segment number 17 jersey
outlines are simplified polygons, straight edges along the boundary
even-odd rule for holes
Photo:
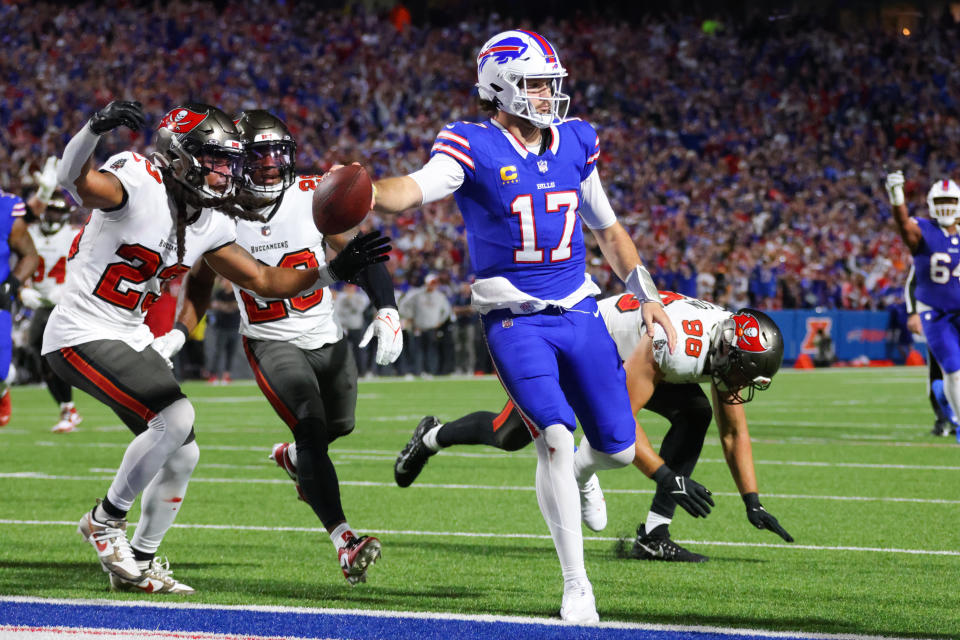
[[[431,155],[444,154],[456,160],[464,170],[464,181],[454,196],[466,225],[471,262],[478,279],[504,277],[518,290],[541,300],[561,300],[584,285],[585,250],[578,212],[581,200],[581,183],[593,172],[599,152],[599,141],[593,126],[575,119],[549,127],[544,133],[549,136],[549,144],[542,154],[532,153],[509,132],[489,121],[485,123],[458,122],[447,125],[437,136]]]

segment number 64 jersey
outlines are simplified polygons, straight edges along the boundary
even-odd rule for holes
[[[44,333],[42,354],[100,339],[121,340],[140,351],[152,341],[153,336],[143,323],[146,311],[159,297],[162,282],[185,272],[206,253],[235,242],[236,235],[233,220],[218,211],[203,208],[196,221],[186,227],[184,261],[178,265],[174,205],[169,198],[160,173],[144,156],[128,151],[112,156],[100,170],[117,176],[124,188],[125,198],[119,207],[105,211],[94,209],[82,230],[75,238],[69,252],[66,283],[59,302],[52,313]]]
[[[667,314],[678,334],[678,342],[673,354],[669,352],[665,331],[660,325],[656,325],[653,341],[654,357],[665,382],[673,383],[710,382],[710,374],[704,374],[707,357],[711,343],[722,322],[733,316],[731,312],[708,302],[671,292],[661,291],[660,296]],[[646,331],[642,318],[639,301],[630,293],[602,299],[598,305],[608,330],[616,345],[621,359],[626,362]]]

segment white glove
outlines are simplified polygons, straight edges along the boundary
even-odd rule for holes
[[[179,329],[174,329],[169,332],[159,337],[154,339],[150,346],[164,358],[167,364],[171,369],[173,368],[172,357],[181,350],[184,344],[186,339],[184,332]]]
[[[375,335],[378,341],[376,357],[377,365],[387,365],[396,361],[402,352],[403,342],[402,327],[398,311],[392,308],[384,308],[379,310],[374,320],[367,328],[359,345],[360,349],[366,347]]]
[[[58,184],[57,173],[59,159],[55,156],[49,156],[46,161],[41,172],[33,171],[33,177],[38,189],[36,196],[42,203],[47,204],[51,199]]]
[[[20,299],[23,306],[30,309],[37,309],[45,305],[43,296],[35,289],[27,287],[25,287],[20,290]]]
[[[902,206],[905,202],[903,187],[905,183],[903,172],[898,170],[887,175],[885,185],[888,197],[892,206]]]

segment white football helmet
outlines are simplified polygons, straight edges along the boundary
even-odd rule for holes
[[[960,188],[953,180],[945,179],[934,183],[928,192],[927,201],[930,216],[942,227],[949,227],[953,225],[960,214]]]
[[[513,30],[497,34],[485,43],[478,54],[478,90],[480,97],[493,103],[498,109],[528,120],[539,128],[546,128],[560,122],[565,118],[569,105],[569,97],[561,92],[562,79],[568,75],[554,48],[543,36],[531,31]],[[550,79],[551,95],[545,97],[533,96],[533,100],[550,102],[550,112],[541,112],[533,106],[527,90],[527,81]]]

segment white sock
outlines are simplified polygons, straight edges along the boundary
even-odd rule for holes
[[[944,373],[943,378],[943,387],[944,393],[948,401],[956,416],[960,417],[960,371],[950,373]]]
[[[584,560],[579,492],[574,474],[574,441],[572,433],[561,423],[541,429],[540,437],[535,438],[538,460],[536,475],[536,492],[539,506],[551,533],[560,562],[564,580],[586,579]]]
[[[296,443],[290,443],[286,450],[287,455],[294,469],[298,469],[297,462],[297,458]]]
[[[440,429],[444,425],[440,424],[430,429],[422,438],[423,443],[432,451],[437,452],[442,448],[437,441],[437,435]]]
[[[644,528],[647,533],[650,532],[658,526],[663,525],[669,526],[672,521],[672,518],[666,517],[650,510],[646,519]]]
[[[127,448],[119,469],[107,493],[107,499],[120,510],[129,511],[138,495],[145,489],[173,453],[180,449],[189,434],[192,427],[195,415],[193,407],[186,398],[182,398],[164,409],[147,423],[149,428],[136,437]]]
[[[63,402],[65,403],[60,403],[60,408],[61,412],[73,410],[75,407],[74,402]]]
[[[139,552],[156,553],[165,534],[173,524],[174,520],[182,505],[190,478],[199,458],[199,449],[195,440],[181,447],[171,455],[145,489],[141,499],[141,515],[130,545]]]
[[[586,437],[582,438],[574,456],[574,470],[578,485],[582,485],[589,480],[592,475],[598,471],[618,468],[628,465],[634,460],[634,444],[632,443],[626,448],[619,452],[612,454],[601,453],[592,448]]]
[[[337,526],[329,535],[336,549],[338,550],[346,546],[347,542],[352,538],[357,537],[349,525],[346,521]]]

